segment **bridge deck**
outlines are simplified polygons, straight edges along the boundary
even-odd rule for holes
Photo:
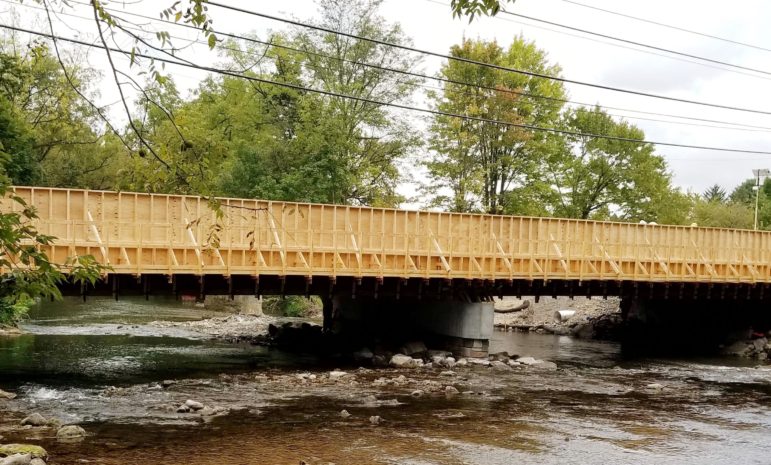
[[[409,278],[500,279],[591,280],[656,282],[771,283],[771,233],[742,230],[487,215],[395,210],[376,208],[220,198],[219,216],[206,199],[189,196],[17,187],[14,192],[36,207],[40,218],[36,223],[39,231],[59,238],[47,251],[56,262],[74,254],[91,254],[121,274],[191,274]],[[20,208],[15,203],[3,198],[2,211]]]

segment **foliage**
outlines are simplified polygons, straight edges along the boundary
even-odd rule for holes
[[[692,216],[692,221],[699,226],[708,227],[731,228],[738,228],[751,229],[753,226],[754,214],[753,209],[746,205],[734,202],[724,202],[712,201],[705,199],[698,199],[694,204]]]
[[[503,2],[509,2],[513,3],[516,0],[451,0],[450,4],[454,17],[468,16],[470,23],[477,16],[482,15],[495,16],[500,10]]]
[[[560,138],[551,133],[530,131],[513,125],[527,124],[548,127],[558,124],[565,91],[560,82],[542,78],[532,77],[450,59],[441,69],[440,76],[454,82],[445,83],[441,93],[432,95],[435,109],[441,112],[512,123],[508,125],[484,121],[475,121],[442,115],[435,116],[431,127],[430,146],[434,154],[427,164],[430,180],[427,192],[432,198],[431,204],[455,211],[481,211],[493,213],[519,213],[521,207],[515,203],[511,191],[543,188],[535,180],[548,153],[560,146]],[[451,49],[451,56],[522,69],[552,76],[558,76],[561,68],[548,62],[546,53],[520,36],[505,50],[495,42],[465,40]]]
[[[726,192],[719,184],[714,184],[706,190],[702,195],[703,199],[707,202],[715,202],[722,203],[726,201],[728,197]]]
[[[574,133],[589,134],[601,134],[628,140],[614,140],[584,136],[567,136],[567,150],[552,158],[549,169],[549,177],[556,189],[558,201],[553,210],[556,216],[586,219],[594,218],[603,219],[613,218],[635,221],[660,221],[679,194],[673,189],[664,159],[654,153],[654,146],[634,140],[644,141],[644,132],[626,122],[615,120],[599,108],[590,109],[580,108],[566,113],[566,127]],[[667,222],[684,222],[687,211],[681,213],[680,218],[667,217]]]
[[[301,296],[287,296],[283,298],[275,296],[265,296],[263,303],[263,311],[269,315],[273,315],[289,317],[302,317],[306,318],[320,315],[322,307],[321,299],[317,296],[311,296],[308,298]]]

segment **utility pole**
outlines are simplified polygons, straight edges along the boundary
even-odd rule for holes
[[[768,177],[771,173],[770,169],[753,169],[752,172],[756,179],[756,184],[754,187],[756,194],[754,216],[754,230],[758,230],[758,215],[759,197],[759,193],[761,185],[761,177]]]

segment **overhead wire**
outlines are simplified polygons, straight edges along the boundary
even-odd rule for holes
[[[771,127],[689,116],[655,112],[611,106],[595,103],[589,103],[531,93],[519,90],[495,88],[478,84],[419,73],[411,71],[385,67],[373,64],[361,62],[299,49],[285,45],[218,30],[217,35],[250,42],[262,45],[336,60],[347,63],[400,74],[447,83],[500,92],[537,99],[553,101],[571,105],[579,105],[589,107],[598,107],[604,110],[609,110],[663,117],[727,125],[735,127],[708,125],[616,114],[608,112],[611,116],[630,119],[709,128],[731,130],[739,130],[753,132],[771,132]],[[177,22],[155,18],[137,13],[120,11],[121,14],[195,30],[199,30],[194,26]],[[81,16],[69,13],[60,13],[63,15],[83,19],[89,19]],[[26,3],[21,5],[28,8],[37,9],[43,9]],[[442,90],[434,86],[421,85],[421,87]],[[71,0],[70,3],[88,5],[87,3]],[[172,35],[171,38],[186,40],[190,39]],[[426,0],[433,3],[443,4],[435,0]],[[222,49],[230,50],[230,48],[220,45]],[[12,0],[0,0],[10,4]],[[109,11],[118,11],[113,9],[105,8]],[[194,42],[203,43],[203,41],[195,40]]]
[[[392,102],[384,102],[373,99],[343,94],[326,90],[311,88],[296,84],[281,82],[208,66],[177,61],[162,57],[147,55],[143,53],[134,53],[137,57],[151,59],[173,65],[201,70],[217,74],[224,75],[291,89],[303,92],[309,92],[327,96],[352,100],[384,107],[394,108],[459,119],[543,132],[553,133],[578,137],[583,137],[633,143],[643,145],[649,144],[663,146],[725,152],[766,155],[771,155],[771,151],[706,146],[660,141],[655,141],[581,132],[556,128],[548,128],[534,125],[452,113],[427,108],[423,108]],[[95,44],[76,39],[58,36],[15,26],[0,24],[0,28],[72,43],[87,47],[112,51],[124,54],[129,54],[124,50]]]
[[[587,4],[573,0],[561,0],[563,2],[613,15],[670,29],[712,39],[767,52],[771,52],[771,48],[769,48],[719,36],[661,22],[611,10]]]
[[[695,105],[766,115],[771,115],[771,111],[739,107],[731,105],[714,103],[669,96],[647,92],[582,81],[509,67],[483,62],[462,57],[454,56],[410,46],[362,36],[321,26],[317,26],[299,21],[228,5],[209,0],[208,5],[218,7],[283,23],[325,32],[381,45],[400,49],[425,55],[508,72],[560,82],[633,95]]]

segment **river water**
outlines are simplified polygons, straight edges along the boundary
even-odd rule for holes
[[[53,464],[300,464],[312,464],[499,465],[519,463],[568,464],[771,464],[771,366],[729,359],[648,359],[627,357],[619,344],[571,339],[567,337],[496,332],[491,349],[555,361],[558,371],[530,369],[498,371],[482,367],[457,369],[454,376],[440,376],[440,369],[400,370],[361,370],[354,366],[339,366],[349,374],[341,383],[324,376],[334,367],[311,356],[291,355],[272,349],[207,340],[196,333],[150,325],[149,321],[198,319],[214,316],[211,312],[170,301],[127,301],[91,300],[85,304],[73,301],[45,304],[34,310],[24,327],[28,335],[0,338],[0,389],[19,393],[17,400],[0,402],[0,434],[5,442],[33,442],[47,447]],[[18,420],[32,411],[84,426],[90,435],[80,443],[60,443],[51,437],[51,430],[18,430]],[[213,417],[177,413],[174,408],[188,398],[229,410],[229,414]],[[444,395],[445,384],[459,388],[459,395]],[[375,414],[383,419],[375,426],[368,419]],[[164,380],[177,380],[165,389],[158,383]],[[410,394],[418,388],[427,393],[417,398]],[[342,408],[351,413],[349,419],[339,416]]]

